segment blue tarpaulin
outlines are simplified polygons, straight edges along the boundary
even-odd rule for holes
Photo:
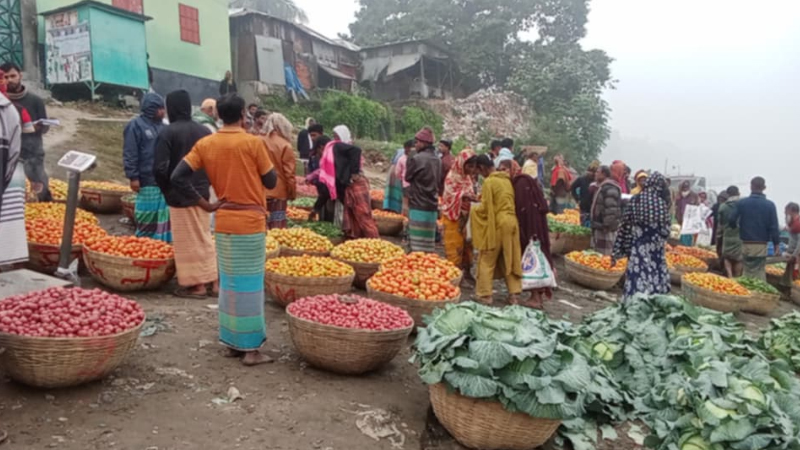
[[[294,68],[290,64],[285,64],[284,67],[286,86],[287,90],[292,93],[299,95],[305,98],[309,98],[300,81]]]

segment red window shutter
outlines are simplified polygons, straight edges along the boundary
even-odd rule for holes
[[[179,20],[181,39],[183,41],[200,45],[199,20],[199,13],[197,8],[191,7],[183,4],[179,4]]]

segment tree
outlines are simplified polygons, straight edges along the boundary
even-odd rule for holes
[[[511,70],[509,62],[522,44],[520,33],[534,29],[539,33],[539,40],[546,42],[576,42],[585,35],[585,27],[588,11],[587,0],[358,0],[360,8],[356,14],[356,21],[349,26],[352,37],[359,46],[376,45],[406,40],[431,40],[450,49],[456,56],[463,73],[471,77],[474,83],[480,85],[504,84]]]
[[[556,153],[563,153],[575,164],[581,166],[598,157],[610,134],[608,123],[610,108],[602,97],[603,91],[614,87],[609,67],[612,60],[606,53],[600,50],[584,51],[578,43],[535,43],[527,46],[512,61],[513,70],[509,80],[509,86],[529,100],[537,114],[532,132],[534,143],[546,145]]]
[[[230,8],[244,8],[265,13],[280,19],[303,24],[308,23],[308,18],[304,10],[298,6],[293,0],[230,0]]]

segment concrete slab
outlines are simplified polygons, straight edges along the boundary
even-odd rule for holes
[[[72,282],[46,275],[26,269],[21,269],[3,273],[0,273],[0,300],[14,295],[23,294],[34,291],[42,290],[53,287],[69,287],[74,286]]]

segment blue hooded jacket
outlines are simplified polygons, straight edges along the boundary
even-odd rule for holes
[[[141,187],[157,185],[154,174],[155,146],[157,137],[164,125],[161,119],[155,119],[157,111],[165,106],[163,98],[155,93],[147,93],[143,98],[140,110],[140,115],[129,122],[125,128],[123,138],[123,164],[126,177],[131,180],[139,180]]]

